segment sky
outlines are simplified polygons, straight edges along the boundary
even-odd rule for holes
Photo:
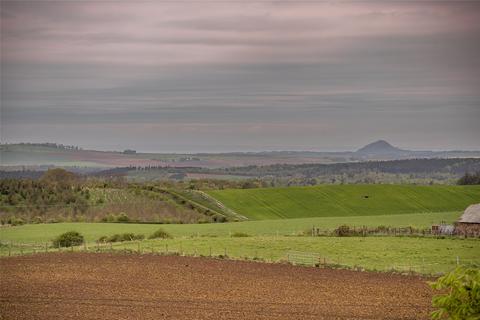
[[[54,142],[102,150],[122,150],[127,148],[155,152],[205,152],[283,150],[353,150],[375,140],[384,139],[401,148],[420,150],[480,149],[480,2],[442,1],[264,1],[260,0],[172,1],[71,0],[59,1],[7,1],[1,0],[1,125],[1,142]]]

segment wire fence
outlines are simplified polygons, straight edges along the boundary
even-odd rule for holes
[[[265,251],[254,249],[247,251],[239,252],[238,248],[198,247],[189,245],[185,246],[180,243],[174,246],[166,242],[159,241],[154,243],[146,241],[132,241],[115,243],[107,242],[84,243],[78,246],[62,247],[55,247],[52,242],[36,243],[23,243],[10,241],[12,242],[0,242],[0,256],[12,256],[59,252],[111,253],[140,254],[174,255],[196,257],[207,257],[237,260],[249,260],[272,263],[286,263],[294,265],[312,267],[349,269],[363,271],[374,271],[415,274],[430,275],[440,275],[458,266],[464,266],[480,268],[480,259],[468,259],[454,255],[451,258],[433,262],[426,259],[408,261],[400,259],[393,261],[380,261],[367,263],[357,262],[350,257],[329,257],[319,253],[288,250],[280,254],[272,254]]]

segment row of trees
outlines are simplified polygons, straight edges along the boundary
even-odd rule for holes
[[[480,185],[480,171],[478,171],[474,173],[468,173],[468,172],[464,175],[458,180],[457,184],[462,185]]]

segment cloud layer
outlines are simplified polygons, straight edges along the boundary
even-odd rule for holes
[[[1,2],[1,63],[2,141],[54,141],[99,148],[133,148],[155,151],[212,151],[278,149],[332,149],[353,148],[377,138],[385,138],[398,145],[413,148],[480,148],[480,59],[480,2],[313,2],[203,1],[165,2],[157,1],[134,3],[114,1],[36,2]]]

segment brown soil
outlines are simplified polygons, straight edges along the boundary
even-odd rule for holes
[[[0,319],[290,319],[428,319],[432,292],[423,278],[388,274],[300,267],[288,265],[169,256],[79,253],[53,253],[0,259]]]

